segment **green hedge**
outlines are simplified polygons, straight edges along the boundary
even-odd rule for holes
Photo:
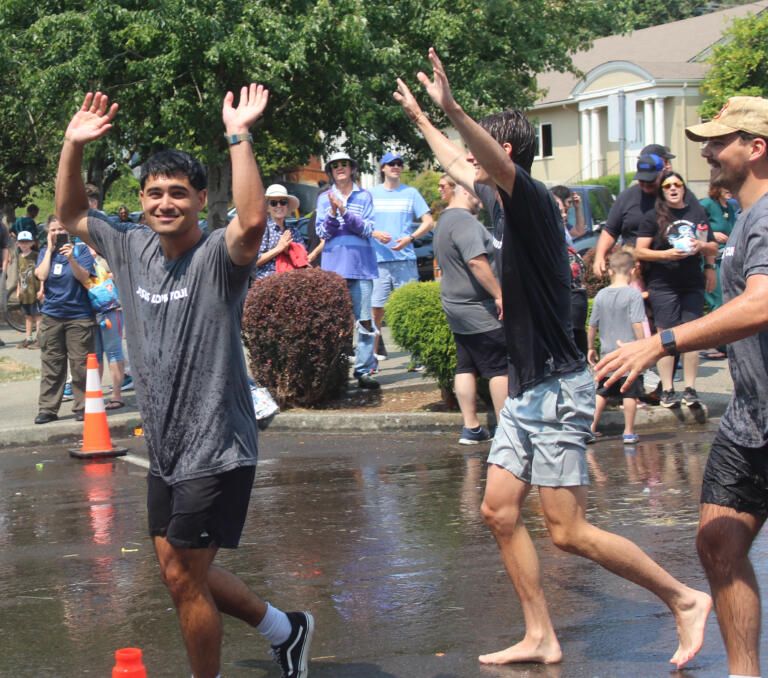
[[[385,307],[385,319],[391,330],[394,341],[410,353],[419,356],[426,368],[426,373],[434,377],[444,391],[452,391],[456,362],[455,346],[452,333],[448,325],[440,300],[440,285],[439,281],[409,283],[394,291]]]

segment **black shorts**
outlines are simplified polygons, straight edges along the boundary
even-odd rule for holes
[[[728,507],[738,511],[760,516],[768,516],[768,445],[761,448],[749,448],[735,444],[719,431],[713,442],[706,466],[702,483],[701,502]]]
[[[596,395],[606,398],[616,397],[619,398],[639,398],[645,395],[642,375],[639,375],[635,381],[631,384],[625,393],[621,393],[620,389],[626,381],[627,377],[622,377],[609,387],[605,389],[604,384],[607,378],[601,381],[596,391]]]
[[[22,313],[27,316],[32,316],[32,317],[40,315],[40,306],[37,300],[29,304],[21,303],[20,306]]]
[[[654,288],[649,290],[649,301],[652,308],[654,320],[656,327],[665,329],[672,328],[699,318],[703,315],[704,299],[704,289],[692,289],[680,291],[670,288]]]
[[[244,525],[255,474],[255,466],[244,466],[221,474],[184,481],[169,486],[161,478],[151,474],[147,475],[148,491],[147,505],[150,537],[160,536],[166,538],[169,543],[178,548],[236,548]]]
[[[505,338],[503,327],[487,332],[475,334],[463,334],[453,333],[456,347],[456,374],[473,373],[481,377],[490,378],[507,374],[507,356]]]

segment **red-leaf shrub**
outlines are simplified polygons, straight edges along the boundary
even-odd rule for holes
[[[247,295],[243,316],[243,340],[248,351],[251,370],[254,378],[260,385],[267,387],[281,408],[296,406],[315,407],[341,396],[346,388],[352,351],[353,316],[352,305],[346,282],[337,274],[312,267],[274,275],[255,281]]]
[[[596,276],[593,271],[593,266],[596,249],[592,248],[584,254],[583,259],[585,266],[585,285],[587,289],[587,294],[588,298],[593,298],[599,290],[606,286],[610,285],[610,279],[607,272],[601,277]],[[606,261],[611,254],[620,247],[615,245],[606,255]]]

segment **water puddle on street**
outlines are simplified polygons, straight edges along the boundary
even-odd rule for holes
[[[488,446],[462,447],[455,434],[293,435],[263,434],[260,460],[240,549],[220,552],[216,562],[238,574],[263,597],[282,609],[312,609],[317,625],[310,676],[370,678],[500,676],[589,677],[667,675],[667,661],[676,647],[674,623],[662,604],[647,592],[608,573],[591,562],[559,551],[548,540],[535,490],[529,498],[523,515],[540,556],[543,585],[566,658],[559,667],[480,668],[475,655],[509,646],[523,634],[522,615],[493,538],[480,517]],[[88,462],[71,459],[63,449],[52,447],[0,451],[0,676],[109,676],[115,649],[130,646],[142,647],[149,677],[190,676],[177,622],[146,534],[146,470],[134,461],[147,457],[141,440],[124,441],[137,459]],[[694,547],[701,479],[714,430],[649,434],[631,450],[608,438],[589,449],[591,483],[588,516],[595,525],[632,539],[669,571],[692,586],[708,590]],[[254,630],[235,620],[225,621],[221,676],[280,676],[267,654],[267,644]],[[727,668],[714,616],[710,621],[703,651],[694,661],[695,676],[722,676]],[[761,583],[766,581],[766,539],[761,535],[751,551]]]

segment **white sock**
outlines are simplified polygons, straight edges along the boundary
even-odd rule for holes
[[[291,625],[290,621],[285,613],[267,603],[267,611],[261,622],[256,626],[256,630],[266,637],[272,646],[277,646],[282,644],[289,638],[291,631]]]
[[[755,677],[751,676],[746,676],[733,674],[729,674],[729,677],[727,678],[760,678],[759,676]]]

